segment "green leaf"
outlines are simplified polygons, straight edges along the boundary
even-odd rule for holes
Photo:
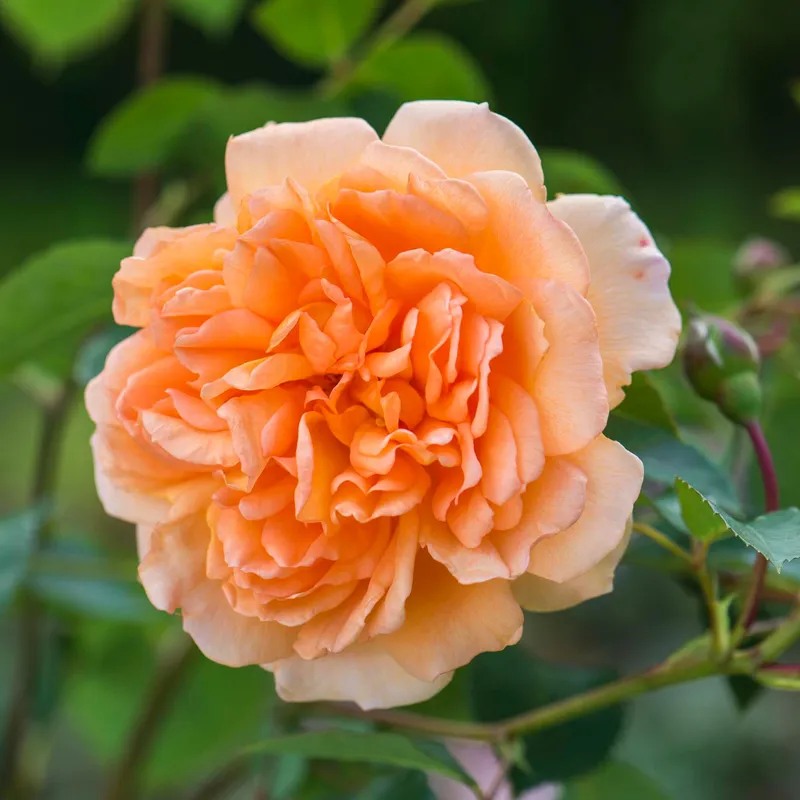
[[[172,8],[180,16],[190,23],[196,26],[212,37],[229,34],[240,18],[247,0],[169,0]]]
[[[560,800],[668,800],[668,797],[656,783],[636,768],[623,762],[609,761],[596,771],[566,784]]]
[[[135,0],[0,0],[0,16],[4,25],[41,61],[57,65],[84,55],[107,44],[126,24],[135,5]]]
[[[730,510],[738,513],[740,509],[738,498],[729,478],[723,470],[697,449],[679,439],[665,429],[624,417],[613,412],[604,434],[618,441],[642,460],[646,478],[670,487],[678,476],[698,489],[705,497]]]
[[[73,375],[79,385],[84,386],[103,370],[107,356],[111,349],[133,333],[135,329],[126,326],[110,325],[87,339],[78,351],[73,369]]]
[[[0,520],[0,613],[13,600],[17,590],[25,579],[34,543],[36,530],[41,521],[42,511],[31,509]]]
[[[248,754],[280,755],[295,754],[314,759],[375,764],[438,773],[467,785],[473,785],[472,779],[466,774],[441,743],[437,741],[411,738],[395,733],[363,733],[341,730],[295,734],[263,740],[247,749]]]
[[[512,647],[499,652],[480,655],[469,666],[475,711],[478,718],[487,721],[495,721],[563,699],[606,683],[617,676],[613,671],[589,669],[554,664],[530,658],[521,647]],[[530,770],[515,768],[510,775],[517,791],[547,780],[561,781],[591,771],[607,757],[622,729],[623,708],[615,706],[522,738],[525,757]]]
[[[328,65],[342,58],[371,25],[380,5],[379,0],[267,0],[257,7],[253,14],[253,23],[257,29],[288,57],[302,63],[314,66]]]
[[[554,196],[560,193],[590,193],[619,195],[625,193],[620,183],[610,170],[590,155],[580,152],[564,149],[548,148],[540,151],[540,155],[549,195]]]
[[[761,553],[780,570],[784,563],[800,557],[800,509],[793,507],[760,516],[748,523],[735,519],[717,508],[719,514],[724,517],[731,531],[744,542]]]
[[[796,221],[800,221],[800,187],[788,187],[778,192],[771,197],[770,202],[770,210],[773,216],[783,219]]]
[[[702,541],[712,541],[728,533],[728,526],[724,519],[716,513],[713,507],[697,490],[681,479],[676,479],[675,489],[680,505],[682,517],[692,535]]]
[[[475,101],[487,101],[490,96],[490,89],[479,64],[465,48],[456,41],[439,33],[425,32],[410,35],[372,53],[361,63],[352,80],[362,86],[390,90],[402,101],[432,98],[442,98]]]
[[[129,96],[106,117],[95,132],[89,146],[88,165],[95,174],[114,177],[135,175],[139,172],[161,168],[175,155],[175,148],[181,137],[199,117],[203,110],[220,92],[219,86],[209,79],[198,77],[170,77],[162,80]]]
[[[180,686],[172,697],[142,773],[148,785],[162,787],[176,787],[224,764],[260,732],[274,694],[270,675],[258,667],[232,669],[198,657],[191,664]],[[75,656],[81,668],[72,672],[64,703],[70,725],[90,748],[101,765],[113,763],[119,756],[153,678],[158,656],[151,628],[124,626],[117,622],[83,622]]]
[[[625,399],[615,410],[615,414],[633,420],[664,430],[677,437],[679,436],[677,427],[659,391],[647,373],[639,372],[634,374],[630,385],[625,388]]]
[[[85,542],[73,540],[61,540],[54,543],[34,559],[27,583],[30,589],[43,601],[61,609],[103,619],[133,622],[159,622],[164,616],[154,609],[138,582],[136,564],[113,561],[102,556],[96,548]]]
[[[718,520],[722,522],[727,530],[734,534],[748,545],[761,553],[780,570],[784,563],[800,557],[800,509],[789,508],[760,516],[749,522],[738,520],[720,508],[708,498],[703,498]],[[691,501],[695,522],[700,527],[717,525],[710,518],[707,511],[699,510],[697,502],[693,497]],[[685,497],[689,497],[688,491],[684,490]],[[702,513],[702,521],[696,521]],[[703,497],[695,488],[695,493]],[[694,488],[687,485],[688,490]]]
[[[64,337],[86,331],[99,322],[110,318],[112,297],[111,280],[122,258],[130,254],[130,245],[122,242],[103,240],[83,240],[58,244],[32,257],[0,281],[0,339],[3,343],[0,359],[0,373],[8,372],[27,359],[39,354],[51,344],[57,345]]]

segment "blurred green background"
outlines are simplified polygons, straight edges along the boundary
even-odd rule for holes
[[[494,110],[519,123],[542,152],[548,186],[553,191],[620,191],[648,223],[673,262],[673,292],[684,308],[691,302],[715,312],[732,312],[742,301],[733,270],[736,251],[749,236],[765,236],[800,254],[800,224],[772,196],[800,180],[800,108],[795,81],[800,77],[800,17],[796,0],[452,0],[434,3],[397,50],[353,72],[347,85],[320,98],[310,92],[344,60],[319,58],[313,2],[289,0],[288,23],[250,0],[175,0],[167,10],[164,73],[198,77],[194,101],[184,82],[175,99],[156,99],[115,143],[104,119],[135,91],[142,9],[134,0],[0,0],[0,108],[0,275],[54,243],[74,239],[130,239],[134,215],[131,174],[151,165],[163,174],[161,205],[181,223],[207,218],[219,188],[225,137],[265,121],[350,112],[366,117],[380,132],[401,100],[425,97],[489,100]],[[794,694],[767,694],[741,714],[723,680],[710,680],[639,699],[629,710],[613,754],[655,779],[667,796],[684,800],[738,800],[800,797],[800,699]],[[154,648],[165,622],[152,623],[136,589],[101,600],[84,599],[93,615],[74,624],[81,601],[69,586],[55,623],[67,641],[62,657],[70,664],[59,693],[52,763],[43,798],[98,798],[102,769],[116,755],[151,672]],[[648,665],[702,629],[696,600],[670,579],[630,567],[623,569],[616,592],[581,609],[527,620],[525,644],[543,657],[630,670]],[[259,670],[231,670],[205,662],[194,667],[151,757],[147,777],[155,797],[176,798],[218,758],[262,729],[271,701],[269,678]],[[52,352],[40,353],[0,383],[0,506],[9,514],[25,506],[30,491],[41,415],[29,398],[61,376],[78,339],[67,332]],[[79,402],[75,404],[58,473],[58,527],[67,541],[81,540],[124,558],[135,550],[129,527],[106,518],[95,496],[88,439],[92,428]],[[768,365],[768,429],[775,447],[786,504],[800,504],[800,361],[791,342]],[[731,441],[731,429],[704,406],[691,400],[674,367],[658,381],[690,434],[720,456]],[[365,39],[401,3],[366,3]],[[0,629],[0,687],[8,687],[12,643],[7,620]],[[163,115],[175,117],[162,142],[148,145],[148,124]],[[313,29],[310,42],[292,36],[292,29]],[[746,462],[739,470],[744,491],[751,486]]]

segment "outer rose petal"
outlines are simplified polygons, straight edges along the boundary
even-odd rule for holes
[[[229,193],[225,192],[218,200],[215,204],[213,211],[213,220],[218,224],[228,227],[237,228],[237,214]]]
[[[226,171],[229,192],[233,207],[237,208],[243,197],[265,187],[281,184],[289,176],[312,194],[336,177],[357,160],[367,146],[378,139],[377,133],[364,121],[356,118],[328,118],[301,123],[269,123],[264,127],[230,138],[226,152]]]
[[[445,567],[422,555],[417,561],[414,590],[406,603],[406,621],[402,627],[384,639],[386,649],[402,667],[421,680],[430,681],[467,663],[480,653],[497,651],[517,642],[522,634],[523,617],[521,609],[512,596],[509,581],[499,579],[467,585],[458,584]]]
[[[608,593],[612,591],[615,570],[623,556],[629,542],[632,528],[629,520],[624,537],[613,551],[587,572],[563,583],[559,583],[527,573],[523,575],[513,583],[512,590],[515,598],[525,610],[539,612],[550,612],[562,610]]]
[[[511,121],[489,110],[488,103],[477,104],[460,101],[445,101],[427,100],[405,103],[397,112],[389,124],[383,137],[384,143],[412,147],[442,167],[449,177],[458,178],[476,172],[488,170],[510,170],[522,176],[536,196],[544,201],[546,195],[540,158],[536,150],[524,132]]]
[[[296,630],[274,622],[267,622],[235,612],[225,597],[219,584],[206,579],[187,599],[183,605],[184,630],[190,635],[203,653],[212,660],[231,667],[237,667],[258,664],[289,656],[292,652],[292,645],[296,635]]]
[[[655,245],[649,230],[623,199],[618,197],[589,195],[567,195],[550,202],[548,206],[554,215],[568,224],[578,236],[589,259],[591,276],[588,298],[596,314],[605,379],[611,408],[617,406],[625,396],[621,387],[630,383],[632,372],[664,367],[674,358],[682,321],[668,289],[669,264]]]
[[[339,653],[308,661],[296,656],[265,665],[275,676],[277,693],[284,701],[295,702],[323,700],[353,701],[365,710],[411,704],[427,700],[446,686],[452,678],[452,672],[441,675],[431,681],[424,681],[410,675],[383,649],[380,638],[363,644],[354,645]]]
[[[643,469],[640,460],[617,443],[600,435],[587,447],[568,458],[588,476],[587,499],[583,513],[572,526],[536,543],[531,554],[531,561],[528,572],[558,583],[563,583],[585,574],[616,548],[624,538],[634,503],[639,494],[643,478]]]
[[[125,521],[140,524],[156,524],[166,517],[170,509],[170,504],[166,499],[151,495],[129,491],[118,487],[106,473],[99,457],[94,454],[94,470],[95,482],[99,498],[104,509],[109,515]],[[95,454],[99,434],[95,433],[91,438],[92,450]]]

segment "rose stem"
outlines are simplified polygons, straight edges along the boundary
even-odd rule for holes
[[[168,17],[166,7],[166,0],[143,0],[137,67],[137,80],[140,88],[144,88],[156,82],[164,71]],[[146,172],[138,175],[135,180],[132,203],[132,222],[133,234],[138,236],[145,224],[148,210],[152,207],[158,197],[158,176],[152,172]]]
[[[198,651],[191,639],[182,633],[176,637],[174,630],[166,634],[162,656],[159,660],[155,677],[142,704],[141,712],[126,743],[109,781],[108,788],[104,797],[108,800],[125,800],[136,796],[136,788],[143,771],[142,766],[165,714],[168,710],[187,669]]]
[[[29,718],[36,691],[36,684],[41,672],[40,665],[42,657],[42,625],[40,605],[34,596],[22,593],[18,626],[17,658],[11,704],[2,737],[3,750],[0,756],[0,797],[5,797],[12,789],[22,796],[28,793],[35,776],[26,774],[25,751]],[[39,444],[31,496],[31,505],[38,517],[32,534],[31,555],[35,556],[47,543],[50,530],[50,518],[60,453],[66,420],[77,386],[71,381],[66,381],[57,398],[46,408]]]
[[[762,428],[758,420],[753,420],[744,426],[751,440],[759,466],[764,486],[765,502],[765,511],[770,512],[778,510],[780,506],[778,481],[771,452]],[[760,599],[767,571],[767,561],[763,554],[758,553],[754,564],[750,586],[744,602],[737,627],[735,640],[742,638],[756,618]]]

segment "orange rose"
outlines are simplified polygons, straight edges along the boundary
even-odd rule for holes
[[[403,105],[381,139],[358,118],[267,126],[230,140],[226,160],[229,193],[218,203],[216,224],[146,231],[114,279],[116,321],[142,329],[111,351],[104,372],[87,389],[87,404],[98,429],[93,439],[98,490],[109,514],[137,523],[142,582],[154,606],[171,612],[180,607],[185,628],[208,658],[233,666],[259,663],[274,672],[278,691],[286,700],[351,699],[366,708],[407,704],[430,697],[479,652],[499,650],[520,639],[524,609],[554,610],[609,591],[643,473],[639,459],[602,435],[610,408],[619,403],[633,371],[667,365],[675,350],[680,320],[667,288],[669,268],[642,222],[619,197],[567,196],[546,204],[540,158],[521,130],[483,105],[431,101]]]

